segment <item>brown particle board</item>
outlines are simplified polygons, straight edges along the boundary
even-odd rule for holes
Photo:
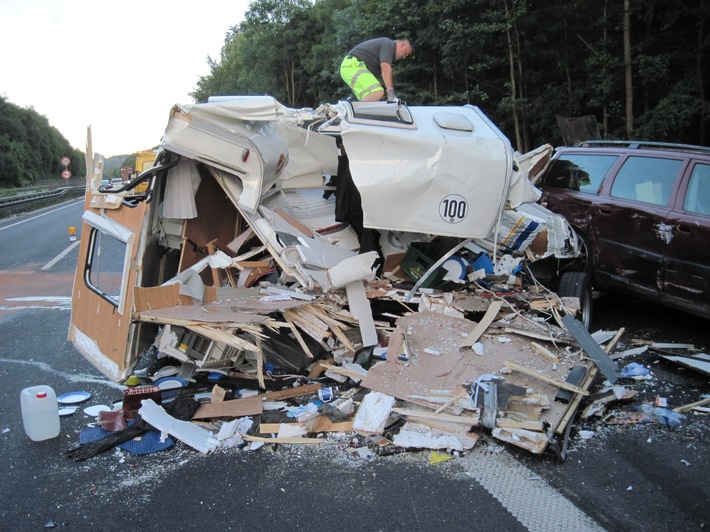
[[[193,419],[199,419],[225,417],[229,417],[234,418],[261,414],[263,411],[262,401],[259,395],[245,398],[206,404],[201,405],[193,415]]]
[[[373,365],[362,382],[361,386],[407,401],[426,406],[427,402],[417,399],[432,395],[441,390],[454,390],[458,386],[468,386],[484,373],[502,376],[506,382],[531,390],[524,402],[532,397],[542,405],[510,404],[511,411],[520,410],[522,421],[548,422],[553,430],[559,426],[567,410],[567,405],[557,402],[550,402],[544,397],[554,397],[561,381],[557,376],[566,374],[572,362],[561,359],[555,372],[550,360],[533,349],[528,338],[514,334],[502,343],[498,334],[483,334],[479,340],[483,347],[483,355],[477,355],[472,349],[460,349],[461,338],[472,329],[472,321],[425,311],[400,318],[397,322],[397,327],[390,337],[386,361]],[[513,431],[526,429],[505,428],[501,434],[515,442],[515,438],[521,438],[524,447],[536,452],[545,448],[536,436],[529,436],[522,431],[523,438]],[[396,360],[405,334],[410,351],[411,359],[403,364]],[[528,369],[526,373],[516,372],[505,374],[500,371],[509,363]],[[426,349],[438,351],[437,357],[426,353]]]

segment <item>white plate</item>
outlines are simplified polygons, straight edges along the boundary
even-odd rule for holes
[[[159,387],[162,390],[166,390],[179,388],[187,386],[187,382],[183,379],[179,377],[165,377],[154,382],[154,385]]]
[[[465,278],[467,272],[466,267],[466,262],[458,256],[454,256],[442,263],[442,267],[448,272],[443,279],[457,280],[461,280]]]
[[[90,393],[83,391],[77,392],[69,392],[61,395],[57,397],[58,403],[63,404],[75,404],[83,402],[87,400],[91,397]]]
[[[168,376],[172,376],[178,374],[180,370],[177,366],[165,366],[160,369],[152,376],[152,380],[155,381]]]
[[[74,414],[78,409],[78,407],[74,406],[67,406],[69,407],[65,407],[59,408],[58,413],[59,411],[59,416],[68,416]]]
[[[94,405],[84,409],[84,413],[89,416],[95,417],[98,416],[101,411],[111,411],[111,408],[105,405]]]

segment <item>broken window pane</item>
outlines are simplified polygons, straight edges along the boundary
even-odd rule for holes
[[[570,154],[561,157],[553,162],[552,166],[545,179],[545,185],[591,193],[597,193],[606,174],[613,163],[617,160],[617,156],[607,155],[592,155]]]

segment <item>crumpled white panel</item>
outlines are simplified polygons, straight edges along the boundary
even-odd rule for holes
[[[506,199],[512,173],[512,149],[508,140],[474,107],[418,107],[410,109],[414,118],[416,129],[399,128],[368,124],[343,122],[341,128],[353,179],[362,197],[365,227],[468,238],[487,236],[493,229]],[[436,120],[436,113],[463,113],[473,125],[472,132],[442,128]]]

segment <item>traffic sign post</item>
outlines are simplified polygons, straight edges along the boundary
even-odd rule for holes
[[[65,156],[61,158],[61,163],[65,168],[63,172],[62,170],[62,178],[66,180],[70,179],[71,175],[71,172],[66,168],[70,165],[71,161],[69,157]]]

